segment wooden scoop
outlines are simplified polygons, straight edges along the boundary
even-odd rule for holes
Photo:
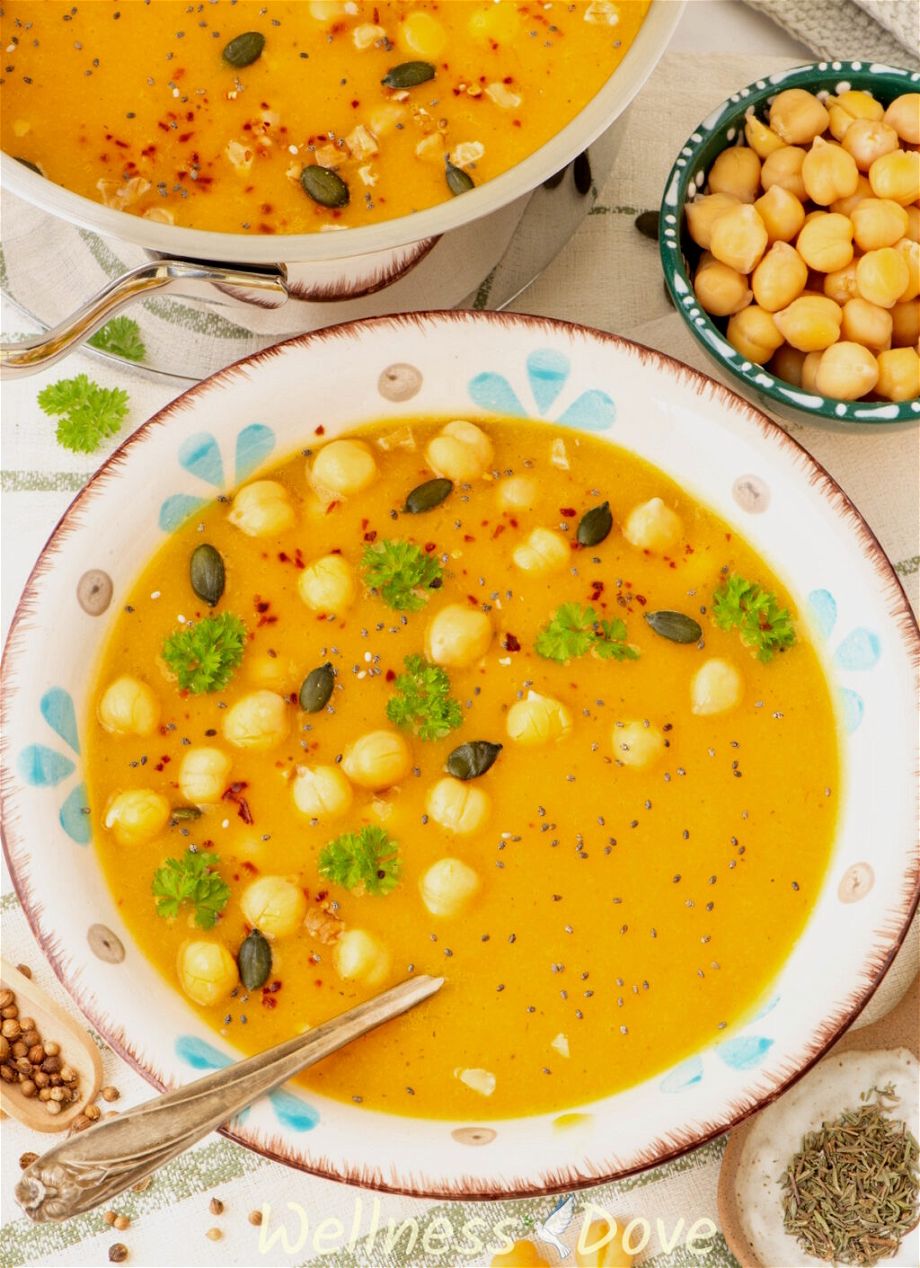
[[[103,1079],[102,1063],[98,1049],[82,1023],[68,1015],[37,985],[5,960],[0,960],[0,985],[14,993],[20,1017],[32,1017],[43,1042],[53,1042],[59,1044],[61,1060],[79,1073],[78,1099],[65,1105],[59,1114],[51,1116],[37,1096],[25,1097],[15,1083],[0,1082],[0,1109],[33,1130],[44,1132],[59,1132],[69,1129],[74,1120],[97,1095]]]
[[[920,1037],[918,1025],[920,1014],[920,975],[918,975],[897,1005],[886,1015],[870,1025],[860,1029],[847,1031],[822,1060],[847,1052],[866,1052],[905,1047],[920,1059]],[[736,1195],[735,1178],[747,1138],[758,1118],[754,1114],[730,1133],[727,1147],[723,1156],[718,1185],[718,1208],[721,1228],[730,1249],[743,1268],[767,1268],[756,1255],[746,1236]],[[782,1220],[782,1213],[778,1211],[777,1218]]]

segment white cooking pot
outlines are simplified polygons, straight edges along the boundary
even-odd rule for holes
[[[57,327],[34,339],[0,346],[0,371],[5,376],[29,374],[54,362],[101,327],[110,317],[136,300],[164,290],[205,297],[219,289],[223,302],[276,307],[284,303],[291,330],[310,328],[306,307],[298,320],[298,307],[358,299],[384,290],[419,264],[444,234],[453,233],[521,199],[575,158],[626,109],[665,51],[686,0],[655,0],[624,60],[604,86],[567,126],[522,162],[482,186],[426,210],[371,225],[334,232],[278,236],[220,233],[158,223],[104,206],[59,186],[7,155],[0,155],[0,186],[49,213],[97,233],[147,249],[151,260],[119,276]],[[470,291],[466,279],[458,276],[455,295],[438,295],[438,303],[450,307]]]

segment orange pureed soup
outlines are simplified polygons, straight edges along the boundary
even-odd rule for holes
[[[88,727],[87,764],[96,849],[124,917],[146,955],[216,1030],[247,1052],[265,1048],[416,972],[447,976],[437,998],[312,1070],[305,1082],[331,1096],[402,1114],[486,1118],[560,1109],[630,1086],[711,1043],[755,1006],[794,945],[821,887],[837,819],[839,774],[836,717],[821,665],[780,581],[746,542],[659,471],[609,443],[543,423],[415,420],[381,424],[314,446],[190,520],[164,543],[126,599],[100,663]]]
[[[51,180],[96,201],[158,221],[224,232],[297,233],[373,223],[432,206],[493,178],[527,157],[568,124],[613,74],[636,36],[651,0],[500,0],[400,0],[394,3],[322,0],[187,3],[183,0],[3,0],[0,34],[5,52],[0,77],[3,151],[34,165]]]

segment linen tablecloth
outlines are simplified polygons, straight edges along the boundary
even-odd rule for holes
[[[20,1152],[42,1148],[33,1135],[8,1119],[2,1126],[2,1217],[0,1264],[95,1265],[107,1262],[108,1247],[117,1240],[129,1246],[131,1265],[250,1265],[254,1264],[421,1265],[488,1262],[488,1257],[422,1251],[425,1230],[444,1219],[455,1231],[474,1213],[470,1203],[437,1203],[374,1195],[306,1176],[264,1160],[215,1136],[159,1172],[145,1194],[129,1194],[112,1205],[132,1219],[130,1229],[116,1233],[95,1213],[58,1226],[33,1226],[19,1214],[12,1197]],[[795,59],[666,55],[629,115],[623,149],[607,184],[579,233],[545,274],[516,301],[515,309],[573,320],[634,337],[711,372],[664,297],[655,244],[638,235],[632,223],[637,212],[657,205],[670,159],[695,124],[732,90]],[[33,404],[44,383],[85,370],[102,384],[128,387],[133,405],[123,436],[176,393],[167,385],[74,356],[9,394],[3,422],[4,627],[27,572],[51,525],[96,465],[97,457],[78,459],[55,446],[52,425]],[[918,432],[858,439],[798,428],[795,435],[831,472],[863,512],[892,560],[916,610],[918,593]],[[654,1229],[642,1261],[657,1268],[684,1268],[692,1263],[721,1268],[735,1263],[718,1231],[714,1231],[702,1256],[685,1248],[681,1234],[701,1218],[717,1223],[716,1183],[723,1144],[719,1140],[677,1161],[620,1184],[606,1185],[577,1196],[578,1210],[592,1202],[617,1217],[644,1216]],[[415,1250],[391,1256],[367,1248],[364,1237],[319,1259],[310,1241],[288,1253],[281,1242],[261,1251],[259,1230],[246,1215],[268,1201],[275,1211],[265,1227],[272,1230],[282,1219],[293,1237],[299,1222],[284,1206],[289,1202],[301,1204],[313,1227],[331,1215],[343,1221],[346,1242],[361,1198],[365,1231],[377,1200],[380,1222],[411,1217],[420,1223]],[[4,957],[31,965],[37,981],[65,1000],[29,933],[7,878],[1,904]],[[888,1010],[918,970],[917,926],[862,1020],[864,1024]],[[514,1218],[520,1237],[542,1224],[554,1208],[554,1199],[478,1204],[475,1214],[494,1220]],[[120,1108],[149,1096],[147,1085],[106,1049],[106,1081],[121,1089]],[[576,1217],[562,1238],[571,1247],[581,1221]],[[212,1195],[224,1201],[223,1215],[208,1213]],[[3,322],[8,333],[16,316],[8,311]],[[217,1228],[220,1238],[210,1241],[205,1232]],[[677,1231],[676,1249],[664,1248]]]

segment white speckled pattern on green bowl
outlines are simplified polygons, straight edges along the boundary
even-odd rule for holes
[[[785,420],[854,433],[865,433],[920,425],[920,398],[903,402],[840,402],[793,386],[737,352],[724,337],[725,320],[711,318],[696,301],[690,271],[700,252],[684,230],[684,207],[705,185],[706,175],[720,152],[743,139],[744,117],[752,111],[763,117],[767,106],[780,91],[795,87],[830,96],[850,89],[867,91],[885,104],[904,93],[920,90],[920,73],[859,61],[818,62],[773,74],[737,91],[698,125],[683,146],[668,177],[660,211],[659,245],[666,283],[678,312],[709,357],[734,380],[738,390],[754,403]]]

